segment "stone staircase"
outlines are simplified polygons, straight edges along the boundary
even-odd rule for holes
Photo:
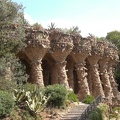
[[[59,120],[82,120],[80,119],[82,112],[83,114],[83,111],[89,106],[85,104],[80,104],[82,105],[74,106],[76,107],[69,109],[71,110],[67,111],[69,112],[62,116],[63,117]]]

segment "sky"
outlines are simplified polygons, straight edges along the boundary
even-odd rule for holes
[[[14,2],[18,2],[16,3],[21,4],[25,7],[24,11],[24,15],[27,20],[31,25],[37,22],[41,24],[44,28],[47,28],[50,23],[55,23],[56,27],[61,28],[69,28],[74,26],[78,26],[81,31],[81,35],[84,36],[88,36],[88,33],[90,33],[98,37],[104,37],[106,36],[108,32],[115,30],[120,30],[120,0],[11,0]]]

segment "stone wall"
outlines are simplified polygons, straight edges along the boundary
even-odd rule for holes
[[[96,41],[95,37],[94,36],[90,34],[88,37],[84,38],[79,34],[66,34],[60,31],[61,30],[54,29],[49,31],[45,30],[38,30],[30,28],[26,28],[26,42],[28,46],[23,50],[20,53],[20,59],[24,59],[28,62],[30,70],[30,76],[29,80],[30,82],[38,84],[40,86],[45,86],[51,84],[61,84],[65,86],[69,89],[70,88],[78,94],[80,100],[84,99],[86,96],[91,94],[96,97],[101,94],[104,97],[110,98],[110,100],[114,97],[116,97],[118,93],[117,87],[117,83],[115,82],[113,70],[115,64],[117,63],[118,59],[118,52],[116,47],[112,44],[104,40],[102,41]],[[23,53],[25,57],[22,56]]]

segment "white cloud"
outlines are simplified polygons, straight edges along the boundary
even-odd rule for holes
[[[35,23],[35,19],[34,21],[33,19],[29,14],[25,13],[24,12],[24,16],[27,21],[31,24],[34,24]]]
[[[30,24],[34,24],[36,22],[40,23],[43,27],[47,28],[48,26],[48,24],[49,26],[51,22],[54,23],[55,23],[56,27],[63,28],[69,28],[73,26],[77,26],[79,27],[81,31],[81,35],[85,37],[86,36],[88,36],[88,33],[94,34],[96,36],[100,37],[104,37],[106,36],[108,32],[115,30],[120,30],[120,19],[96,19],[96,18],[85,20],[84,19],[75,21],[60,19],[56,18],[58,19],[53,19],[46,21],[35,20],[29,15],[25,13],[25,17],[28,21]]]

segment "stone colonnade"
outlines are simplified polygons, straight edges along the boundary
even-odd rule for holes
[[[26,31],[26,42],[28,46],[22,51],[27,57],[29,60],[29,64],[31,69],[30,76],[30,82],[38,84],[40,86],[45,86],[45,83],[52,84],[61,84],[67,87],[67,88],[71,88],[75,91],[77,89],[77,93],[79,97],[80,100],[91,94],[96,97],[101,94],[104,97],[113,98],[111,97],[116,97],[118,92],[117,87],[117,83],[115,82],[113,70],[115,64],[117,63],[118,59],[117,49],[114,45],[110,43],[105,41],[99,41],[98,43],[93,35],[89,35],[88,37],[84,38],[79,34],[66,34],[60,31],[61,30],[54,29],[50,31],[40,30],[34,30],[31,28],[27,28]],[[43,62],[42,61],[46,60],[50,67],[45,70],[44,71],[45,65],[41,63]],[[44,78],[42,73],[46,73],[45,76]],[[45,82],[49,79],[50,82]]]

